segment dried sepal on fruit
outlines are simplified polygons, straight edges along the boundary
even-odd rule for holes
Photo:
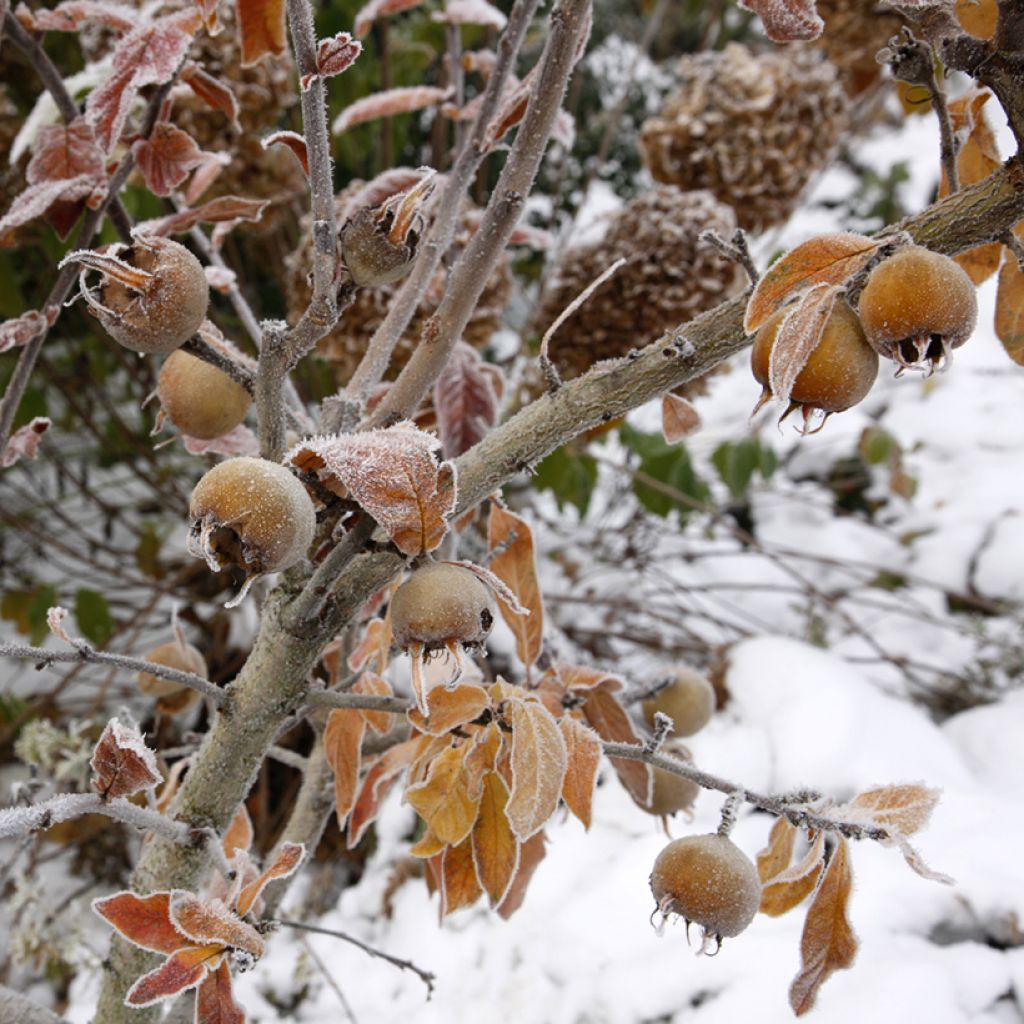
[[[678,738],[692,736],[706,726],[714,713],[716,700],[713,686],[703,674],[684,664],[677,664],[670,669],[668,682],[649,699],[642,702],[642,710],[649,727],[654,727],[656,713],[663,713],[673,720],[673,736]]]
[[[675,914],[702,927],[701,952],[716,951],[724,938],[740,934],[752,921],[758,910],[761,894],[761,882],[755,865],[728,837],[713,833],[674,840],[662,850],[655,862],[650,880],[658,911],[665,917]]]
[[[896,251],[872,270],[859,297],[858,311],[867,341],[882,355],[896,362],[900,369],[921,369],[931,372],[948,364],[952,350],[964,344],[973,332],[977,319],[978,306],[974,286],[965,271],[950,257],[916,245],[908,245]]]
[[[167,238],[137,234],[130,245],[118,243],[101,250],[78,250],[65,257],[60,266],[75,262],[81,264],[80,288],[90,312],[97,317],[110,335],[123,346],[139,353],[166,354],[175,350],[196,333],[206,317],[209,296],[206,276],[198,259],[183,245]],[[92,288],[87,281],[90,270],[101,273],[101,282]]]
[[[305,556],[312,542],[316,526],[316,515],[312,501],[302,484],[283,465],[259,458],[239,457],[220,463],[202,477],[193,491],[190,502],[191,525],[188,546],[189,554],[205,559],[211,570],[217,572],[229,566],[240,567],[246,574],[246,584],[229,605],[239,604],[256,576],[289,568]]]

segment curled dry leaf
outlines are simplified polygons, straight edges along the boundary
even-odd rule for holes
[[[94,749],[90,763],[93,773],[92,786],[105,800],[126,797],[152,788],[163,782],[154,753],[146,745],[140,731],[112,718],[107,724]]]
[[[226,115],[236,130],[240,130],[240,125],[238,120],[239,108],[237,97],[228,83],[212,76],[199,65],[190,61],[185,66],[180,76],[181,80],[189,86],[195,94],[212,108],[220,111]]]
[[[51,420],[47,417],[35,417],[27,424],[18,429],[8,440],[0,456],[0,468],[7,468],[17,462],[20,458],[35,459],[37,455],[40,441],[51,425]],[[0,346],[0,352],[4,348]]]
[[[557,721],[567,749],[567,765],[561,796],[570,812],[580,820],[586,830],[590,827],[592,816],[592,805],[602,750],[600,738],[594,731],[574,718],[565,715]]]
[[[477,877],[493,908],[499,905],[508,893],[519,863],[520,845],[513,832],[506,812],[509,796],[508,785],[498,772],[490,771],[484,777],[482,794],[478,816],[471,835],[473,856]]]
[[[20,347],[30,342],[55,322],[58,311],[58,307],[50,307],[48,311],[29,310],[17,317],[0,323],[0,354],[16,347]]]
[[[691,403],[684,398],[668,392],[662,399],[661,411],[662,433],[666,442],[670,444],[678,443],[698,430],[701,424],[700,415]]]
[[[281,145],[290,151],[296,158],[308,179],[310,172],[307,144],[303,136],[293,131],[287,130],[281,130],[268,135],[261,140],[261,145],[265,150],[275,145]]]
[[[19,194],[6,214],[0,218],[0,245],[7,244],[9,232],[16,228],[46,214],[58,204],[77,204],[84,200],[90,203],[101,193],[104,182],[92,174],[82,174],[70,179],[51,181],[42,181],[35,185],[31,185]],[[58,226],[64,238],[74,224],[73,219],[70,224],[63,220]],[[77,220],[77,211],[74,216]]]
[[[488,524],[488,549],[492,556],[489,569],[509,587],[521,606],[529,610],[529,615],[519,615],[507,608],[504,603],[499,605],[503,617],[515,636],[518,657],[529,670],[539,656],[542,648],[544,619],[543,602],[537,572],[532,532],[526,520],[502,507],[496,501],[492,503]]]
[[[739,6],[755,13],[761,18],[766,35],[775,42],[809,41],[820,37],[824,27],[824,22],[817,12],[814,0],[740,0]]]
[[[254,838],[254,830],[251,818],[244,802],[239,807],[231,823],[222,838],[221,843],[226,859],[230,861],[238,851],[248,852],[251,848]]]
[[[217,438],[206,440],[199,439],[184,435],[182,439],[186,451],[195,455],[207,453],[229,456],[256,456],[260,450],[258,440],[252,430],[243,424],[239,425]]]
[[[405,801],[415,809],[436,838],[450,847],[459,845],[469,836],[476,820],[482,793],[482,779],[468,762],[468,756],[473,747],[472,743],[462,742],[441,751],[432,761],[427,778],[422,782],[409,787],[405,794]]]
[[[284,52],[286,37],[286,9],[285,0],[235,0],[241,39],[242,58],[241,62],[243,67],[251,66],[267,55],[278,56]]]
[[[506,810],[512,831],[520,842],[524,842],[540,830],[557,808],[568,765],[568,754],[564,737],[552,715],[540,702],[521,700],[511,700],[508,715],[512,729],[511,770],[512,774],[511,794]]]
[[[55,31],[66,32],[78,32],[85,23],[93,23],[118,32],[127,32],[136,25],[137,11],[127,4],[99,2],[95,0],[66,0],[50,9],[29,10],[25,4],[19,4],[17,15],[25,27],[37,32]]]
[[[794,384],[820,342],[842,287],[838,284],[818,283],[808,288],[794,304],[779,326],[769,359],[769,387],[773,396],[784,406],[788,405]]]
[[[793,294],[815,284],[842,284],[864,267],[880,244],[864,235],[842,232],[819,236],[797,246],[775,261],[759,281],[751,295],[746,308],[744,326],[746,332],[751,333],[759,327]]]
[[[392,640],[392,632],[389,618],[383,619],[371,619],[366,625],[362,636],[348,656],[349,670],[358,671],[368,668],[377,673],[383,672],[387,668]]]
[[[137,141],[132,150],[137,164],[150,191],[159,196],[166,197],[186,179],[191,171],[202,164],[206,155],[188,133],[166,122],[160,122],[154,128],[149,138]]]
[[[459,341],[435,384],[434,391],[434,407],[437,414],[438,430],[446,458],[456,458],[482,439],[497,422],[503,383],[500,371],[495,367],[484,364],[476,350],[463,341]]]
[[[432,688],[427,695],[428,715],[424,716],[418,708],[411,709],[407,714],[410,722],[420,731],[429,735],[440,736],[469,723],[478,718],[490,704],[489,696],[482,687],[472,684],[462,684],[450,689],[440,686]]]
[[[144,234],[165,236],[173,234],[183,234],[199,223],[209,223],[234,226],[242,221],[256,222],[260,220],[265,209],[270,204],[270,200],[247,199],[232,195],[215,198],[195,208],[182,210],[169,216],[144,222],[138,229]]]
[[[361,747],[366,728],[366,720],[358,711],[350,709],[334,709],[329,715],[324,734],[324,748],[326,758],[334,774],[335,784],[335,808],[339,829],[343,829],[355,803],[361,760]]]
[[[641,745],[642,740],[615,694],[620,685],[617,680],[605,679],[598,684],[590,687],[578,695],[585,698],[583,713],[589,725],[606,741]],[[652,776],[649,766],[640,762],[616,758],[609,758],[621,782],[641,806],[649,806],[652,782]]]
[[[835,810],[836,815],[849,813],[847,820],[863,821],[884,829],[891,834],[913,835],[926,826],[941,796],[940,790],[915,783],[892,785],[868,790],[857,795],[850,802]]]
[[[374,21],[381,17],[401,12],[419,6],[423,0],[370,0],[357,13],[354,23],[354,33],[357,38],[362,39],[368,32]]]
[[[333,38],[321,40],[318,45],[316,59],[317,75],[303,75],[300,86],[304,92],[308,89],[317,76],[324,78],[332,77],[340,74],[353,64],[362,51],[362,44],[347,32],[339,32]]]
[[[823,833],[819,832],[800,861],[764,881],[759,910],[769,916],[780,916],[799,905],[817,886],[824,863],[825,846]]]
[[[445,89],[429,86],[413,86],[396,88],[376,93],[349,105],[334,121],[331,129],[334,134],[341,134],[358,124],[379,118],[417,111],[440,104],[452,94],[451,89]]]
[[[789,994],[790,1004],[797,1016],[803,1015],[813,1007],[820,987],[835,971],[850,967],[859,947],[847,915],[847,907],[852,888],[852,875],[847,840],[840,836],[807,915],[801,939],[801,969],[791,984]]]
[[[779,874],[788,867],[791,861],[798,831],[787,819],[779,817],[775,821],[770,832],[768,845],[757,854],[756,861],[759,877],[763,883]]]
[[[305,854],[305,845],[286,842],[282,844],[274,861],[253,881],[243,887],[237,899],[235,907],[240,916],[245,916],[253,907],[268,884],[273,880],[288,877],[296,872],[300,866]]]

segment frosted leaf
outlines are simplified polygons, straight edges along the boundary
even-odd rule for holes
[[[181,81],[189,85],[193,92],[213,109],[219,110],[227,116],[236,130],[242,131],[238,120],[239,104],[234,92],[228,84],[212,76],[196,63],[189,61],[180,75]]]
[[[446,457],[457,458],[483,438],[497,421],[499,410],[499,395],[494,378],[485,368],[476,350],[464,342],[459,341],[439,377],[434,387],[434,402],[438,420],[438,429]]]
[[[132,150],[137,164],[150,191],[155,195],[165,197],[184,182],[190,172],[203,163],[206,155],[188,133],[165,122],[160,122],[155,127],[149,138],[136,142]]]
[[[231,268],[210,265],[204,266],[204,271],[209,287],[223,294],[227,295],[237,284],[237,274]]]
[[[266,207],[271,204],[269,200],[247,199],[232,195],[215,198],[193,209],[187,209],[163,218],[154,219],[139,224],[136,230],[144,234],[165,236],[186,233],[194,226],[200,223],[212,223],[221,226],[227,225],[229,230],[243,221],[255,222],[259,221]]]
[[[0,468],[6,468],[12,465],[21,458],[36,459],[38,446],[42,437],[51,425],[51,420],[46,417],[35,417],[30,423],[18,429],[7,442],[0,457]],[[4,336],[0,332],[0,342]],[[4,346],[0,345],[1,352]]]
[[[203,440],[185,435],[182,439],[186,450],[191,454],[202,454],[209,453],[230,456],[256,456],[259,452],[258,440],[252,430],[243,424],[240,424],[227,433],[209,440]]]
[[[176,929],[197,945],[215,945],[244,950],[257,958],[262,956],[265,948],[262,939],[253,927],[243,921],[218,900],[202,900],[192,893],[182,890],[175,890],[170,894],[169,917]]]
[[[818,283],[809,288],[793,306],[778,329],[769,359],[769,386],[774,397],[784,405],[788,404],[795,382],[820,342],[842,287],[836,284]]]
[[[47,625],[52,634],[67,644],[74,646],[74,641],[64,628],[63,623],[68,615],[68,610],[60,606],[54,606],[47,609],[46,617]]]
[[[353,64],[362,51],[362,44],[356,40],[347,32],[339,32],[333,38],[321,40],[318,45],[316,58],[317,74],[302,76],[301,85],[302,90],[306,91],[317,77],[329,78],[340,74]]]
[[[363,38],[369,30],[372,24],[377,18],[407,10],[420,5],[423,0],[370,0],[357,13],[354,23],[354,32],[357,38]]]
[[[331,129],[334,134],[341,134],[356,125],[374,119],[421,110],[441,103],[452,95],[452,90],[428,86],[416,86],[396,88],[376,93],[349,105],[333,122]]]
[[[104,187],[105,179],[92,174],[80,174],[73,178],[52,181],[44,180],[27,188],[16,197],[7,213],[0,220],[0,238],[11,230],[45,214],[57,202],[77,202],[88,198]]]
[[[283,146],[294,155],[308,178],[310,172],[307,145],[304,137],[296,132],[288,130],[281,130],[266,136],[261,140],[261,144],[264,149],[268,149],[272,146],[279,145]]]
[[[236,8],[241,44],[241,67],[249,67],[267,55],[277,56],[284,52],[286,40],[286,19],[285,0],[236,0]]]
[[[68,125],[48,125],[41,128],[33,149],[33,155],[26,170],[26,180],[32,186],[43,182],[73,179],[81,175],[93,175],[98,181],[106,178],[105,161],[96,141],[94,130],[82,117],[77,117]]]
[[[739,7],[755,12],[761,19],[766,35],[775,42],[809,41],[818,38],[824,28],[824,22],[817,13],[814,0],[740,0]]]
[[[128,31],[136,25],[139,11],[127,4],[107,3],[94,0],[67,0],[50,10],[29,11],[25,5],[20,5],[18,13],[19,19],[24,21],[23,14],[30,20],[33,30],[39,32],[51,31],[76,32],[87,22],[93,22],[120,32]]]
[[[29,310],[18,317],[0,323],[0,354],[12,348],[23,346],[31,341],[55,322],[58,312],[58,307],[50,307],[47,313],[36,310]]]
[[[93,788],[106,799],[129,796],[154,787],[162,782],[154,753],[146,745],[142,736],[136,728],[127,726],[117,719],[110,719],[95,747],[91,761],[94,777],[92,781]]]
[[[492,27],[499,30],[504,29],[507,23],[507,18],[503,13],[485,0],[448,0],[443,11],[433,12],[431,16],[432,20],[454,24],[472,24]]]

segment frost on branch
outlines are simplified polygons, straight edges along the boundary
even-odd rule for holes
[[[138,792],[150,789],[163,782],[154,753],[146,745],[142,736],[136,728],[127,726],[117,719],[111,719],[107,724],[96,746],[90,763],[94,774],[92,781],[93,788],[106,799],[129,797]]]
[[[438,462],[436,456],[441,444],[437,439],[406,421],[385,429],[317,438],[301,443],[285,459],[303,470],[315,472],[325,486],[340,493],[344,490],[374,517],[404,554],[417,555],[434,550],[444,538],[456,501],[455,466],[450,462]]]

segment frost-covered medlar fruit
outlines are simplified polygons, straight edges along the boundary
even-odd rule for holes
[[[701,790],[700,786],[695,782],[682,776],[658,767],[652,767],[652,790],[650,802],[646,804],[638,803],[643,809],[656,816],[666,817],[682,811],[690,812]],[[689,762],[692,758],[687,748],[681,743],[667,743],[660,747],[661,751],[682,761]]]
[[[649,726],[654,727],[656,713],[662,712],[672,719],[674,724],[673,735],[677,737],[692,736],[704,727],[710,720],[715,708],[715,694],[711,683],[700,673],[688,666],[680,664],[671,668],[672,681],[652,697],[642,703],[643,714]]]
[[[185,246],[164,237],[136,235],[130,245],[118,243],[101,251],[75,251],[61,262],[79,262],[83,267],[80,277],[81,292],[91,310],[111,336],[123,346],[139,353],[166,354],[175,350],[196,333],[205,319],[208,303],[208,287],[202,264]],[[97,287],[91,289],[86,281],[89,270],[99,271],[103,278]]]
[[[677,839],[666,846],[656,859],[650,878],[651,889],[663,916],[676,914],[702,927],[705,947],[711,938],[720,942],[722,938],[738,935],[751,923],[759,908],[762,889],[756,866],[728,837],[713,833]]]
[[[420,643],[427,652],[456,643],[470,646],[479,645],[487,638],[495,620],[497,610],[494,596],[487,584],[469,569],[451,563],[437,562],[416,570],[396,591],[391,602],[392,625],[395,642],[404,649]]]
[[[143,656],[146,661],[196,675],[206,679],[208,675],[206,662],[201,652],[193,645],[182,640],[175,640],[158,645]],[[140,672],[137,677],[139,687],[142,692],[157,699],[161,710],[172,712],[182,710],[199,698],[199,692],[171,680],[165,679],[146,672]]]
[[[802,406],[806,418],[815,410],[821,410],[828,414],[843,411],[860,402],[869,392],[877,376],[878,357],[867,341],[857,315],[845,301],[841,299],[836,302],[819,343],[794,381],[790,396],[790,410]],[[781,326],[790,308],[784,307],[767,320],[756,333],[751,354],[751,367],[754,377],[764,388],[758,407],[771,398],[769,370],[771,353]]]
[[[297,563],[306,555],[314,537],[316,518],[313,503],[302,484],[282,465],[261,458],[239,457],[221,462],[202,477],[193,491],[190,502],[191,530],[188,542],[189,553],[205,559],[213,572],[232,565],[242,568],[247,574],[247,583],[260,574],[283,570]],[[245,594],[244,588],[235,603]]]
[[[896,251],[871,271],[860,295],[858,307],[861,323],[868,342],[881,354],[897,362],[901,368],[936,368],[948,361],[950,352],[964,343],[974,331],[978,310],[974,286],[965,271],[951,257],[911,244]]]
[[[163,411],[175,426],[188,436],[204,440],[221,437],[244,420],[252,401],[248,391],[217,367],[178,349],[166,359],[159,374],[157,393]]]

